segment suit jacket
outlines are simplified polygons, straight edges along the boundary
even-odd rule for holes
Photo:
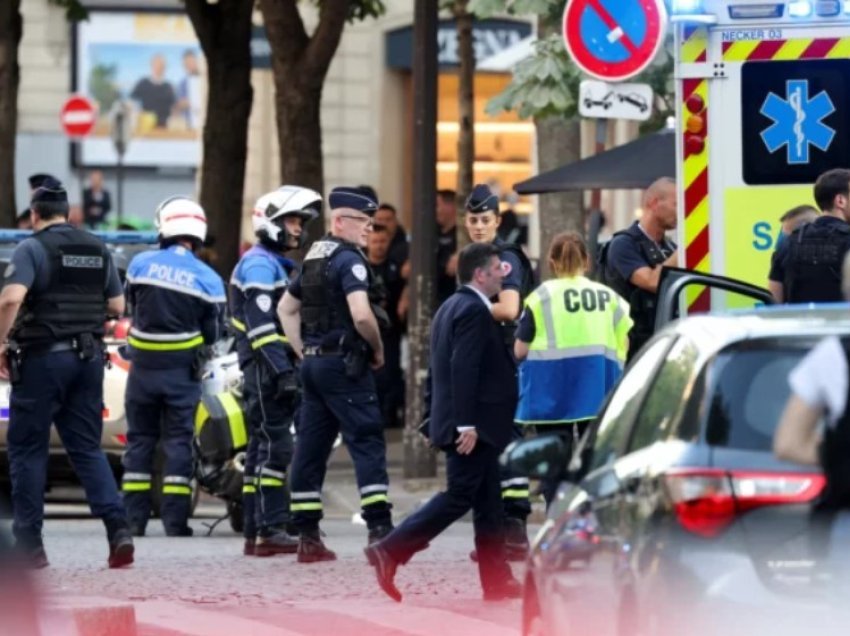
[[[458,436],[457,426],[475,426],[481,441],[502,450],[510,440],[518,398],[518,385],[516,364],[506,348],[500,328],[479,296],[468,287],[462,287],[437,310],[432,326],[430,374],[430,439],[435,446],[442,448],[453,446]]]

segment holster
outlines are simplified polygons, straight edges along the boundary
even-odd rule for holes
[[[9,369],[9,378],[11,384],[17,384],[21,379],[22,357],[22,350],[16,345],[10,344],[6,354],[8,359]]]
[[[347,336],[343,339],[342,348],[344,353],[343,358],[345,369],[345,374],[348,379],[359,379],[365,374],[369,360],[370,354],[370,346],[359,337],[353,337]]]
[[[101,352],[100,348],[98,346],[98,342],[92,334],[81,334],[76,337],[77,351],[80,359],[86,361],[93,360],[97,354]]]

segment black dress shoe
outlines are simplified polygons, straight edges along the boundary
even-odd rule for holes
[[[513,578],[509,578],[497,584],[487,586],[483,592],[483,599],[486,601],[498,601],[521,598],[523,591],[522,583]]]
[[[369,563],[375,568],[379,585],[388,596],[397,602],[401,602],[402,596],[400,592],[395,585],[394,578],[398,564],[380,545],[380,543],[374,543],[363,550]]]
[[[327,548],[321,539],[318,531],[301,534],[297,547],[297,563],[312,563],[326,561],[333,561],[337,559],[336,553]]]
[[[132,536],[129,528],[122,528],[117,530],[109,541],[109,549],[108,566],[112,569],[128,566],[134,562],[134,546]]]
[[[254,549],[254,556],[261,557],[273,556],[279,554],[296,554],[299,544],[298,538],[289,535],[286,531],[282,529],[276,529],[269,534],[259,536],[256,541]]]

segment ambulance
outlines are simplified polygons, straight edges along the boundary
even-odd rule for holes
[[[780,216],[789,209],[802,204],[813,204],[813,184],[820,173],[835,167],[850,168],[850,0],[666,0],[674,33],[677,116],[676,146],[679,193],[679,239],[685,268],[735,279],[766,288],[772,254],[780,237]],[[706,284],[683,295],[689,311],[752,306],[759,295]]]

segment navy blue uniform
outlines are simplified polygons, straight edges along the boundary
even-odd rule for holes
[[[230,283],[231,320],[235,329],[240,367],[244,376],[243,398],[249,425],[249,444],[245,462],[243,496],[244,536],[252,540],[258,534],[269,535],[289,521],[289,513],[286,487],[287,469],[292,457],[292,437],[290,429],[294,416],[295,405],[274,399],[281,375],[295,372],[276,311],[278,303],[289,283],[289,277],[296,267],[292,261],[258,244],[246,252],[235,268]]]
[[[149,518],[151,507],[152,476],[157,446],[161,438],[165,459],[162,476],[161,518],[168,534],[184,534],[191,509],[193,459],[192,446],[194,413],[201,396],[198,368],[201,348],[213,343],[223,336],[223,310],[226,299],[223,283],[219,276],[185,247],[175,246],[141,253],[133,258],[127,270],[127,298],[132,314],[132,326],[129,333],[131,364],[125,398],[128,427],[128,446],[122,461],[125,469],[122,488],[131,524],[137,532],[143,532]]]
[[[106,299],[122,296],[121,284],[109,253],[99,240],[66,224],[54,224],[20,243],[13,253],[5,273],[5,284],[21,284],[29,290],[10,339],[23,349],[19,378],[13,378],[10,399],[10,420],[7,438],[14,512],[14,533],[21,544],[40,544],[51,424],[55,424],[74,468],[84,487],[93,514],[103,519],[111,537],[118,528],[126,527],[126,515],[115,479],[101,448],[104,364],[101,337],[106,314]],[[90,350],[81,350],[84,340],[89,340]]]
[[[292,504],[293,520],[303,534],[315,532],[323,515],[321,493],[328,460],[336,436],[340,431],[354,463],[363,518],[370,530],[389,526],[391,522],[385,440],[373,373],[366,363],[357,378],[347,376],[344,356],[351,343],[363,342],[355,332],[347,300],[347,294],[358,291],[369,292],[370,276],[367,261],[359,248],[331,237],[315,242],[304,261],[302,273],[290,286],[289,293],[302,302],[301,321],[305,355],[301,370],[303,389],[299,434],[292,469]]]

